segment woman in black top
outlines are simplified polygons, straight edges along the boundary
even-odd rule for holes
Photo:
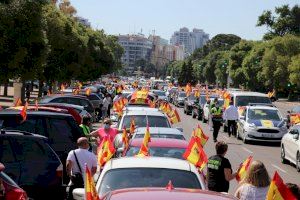
[[[208,160],[207,170],[208,189],[213,191],[220,192],[228,192],[229,188],[229,181],[230,181],[235,178],[237,173],[232,173],[232,170],[231,165],[228,159],[224,157],[227,152],[228,146],[224,141],[221,141],[217,142],[215,147],[217,155],[211,156]]]

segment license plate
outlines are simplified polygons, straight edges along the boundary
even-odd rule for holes
[[[262,137],[268,138],[272,138],[275,137],[271,134],[262,134]]]

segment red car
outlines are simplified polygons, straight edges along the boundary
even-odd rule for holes
[[[151,138],[151,140],[149,143],[150,152],[150,156],[163,157],[168,157],[182,159],[184,158],[182,156],[185,151],[188,145],[188,142],[184,140],[173,139],[169,138]],[[138,154],[140,148],[143,141],[143,138],[135,138],[134,140],[133,138],[128,149],[125,153],[126,156],[133,156]]]
[[[8,176],[3,172],[5,168],[3,164],[1,162],[0,164],[0,199],[11,200],[27,200],[28,198],[26,192],[21,188]]]
[[[224,194],[209,191],[196,189],[180,189],[154,188],[136,188],[132,189],[126,189],[116,190],[106,194],[102,200],[141,200],[139,199],[148,200],[228,200],[237,199],[232,196]]]

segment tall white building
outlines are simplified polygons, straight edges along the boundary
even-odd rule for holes
[[[203,30],[194,28],[192,32],[190,32],[188,28],[184,27],[185,28],[182,28],[178,31],[174,32],[170,40],[170,43],[173,45],[183,45],[185,50],[185,57],[186,57],[193,53],[195,49],[202,47],[206,44],[209,39],[209,34],[206,34]]]
[[[126,72],[131,73],[134,71],[136,61],[139,60],[144,59],[148,61],[150,60],[150,56],[152,48],[152,42],[148,39],[146,38],[142,35],[119,35],[118,37],[118,41],[120,45],[124,48],[124,53],[121,59],[123,65]]]

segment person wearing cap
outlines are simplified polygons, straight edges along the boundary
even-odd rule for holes
[[[116,128],[112,128],[111,125],[112,123],[110,119],[109,118],[105,118],[103,123],[103,127],[98,129],[98,130],[92,132],[90,135],[94,137],[98,137],[100,139],[99,144],[100,144],[102,139],[106,137],[110,137],[108,138],[112,141],[114,141],[115,138],[118,133],[118,130]]]

